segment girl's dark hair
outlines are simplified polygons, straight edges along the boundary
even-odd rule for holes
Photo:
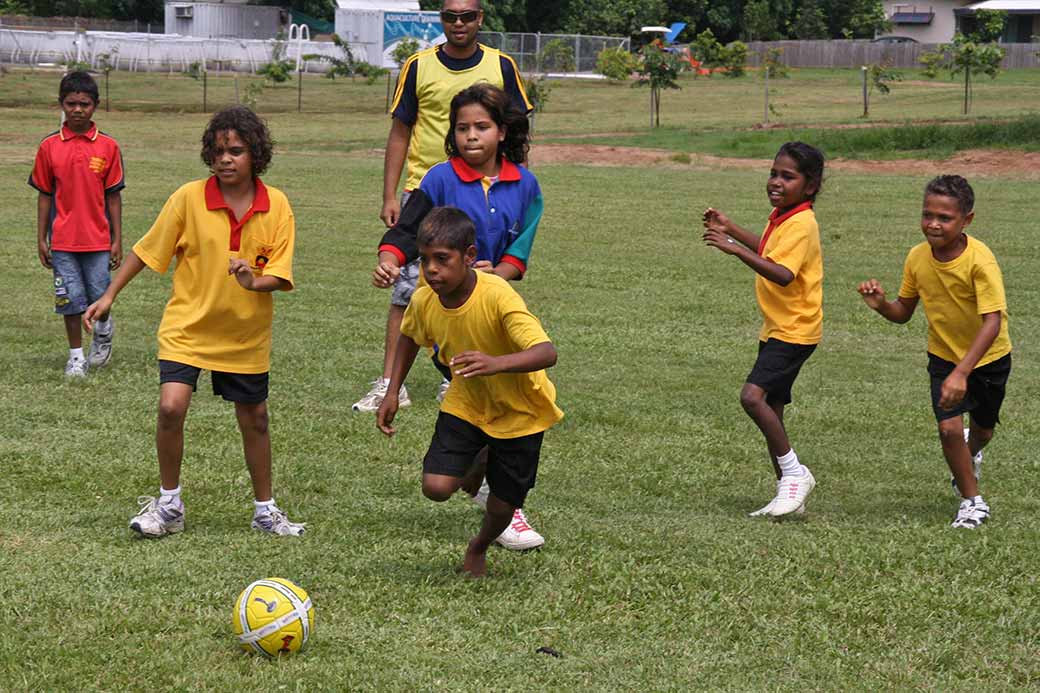
[[[960,210],[963,215],[967,215],[973,211],[975,198],[974,191],[966,179],[958,175],[942,175],[933,179],[926,185],[925,196],[936,195],[950,197],[956,199]]]
[[[453,98],[450,105],[450,125],[445,141],[445,152],[450,157],[460,156],[455,139],[455,132],[458,111],[465,106],[478,103],[487,111],[498,127],[505,129],[505,140],[499,144],[498,155],[516,164],[526,161],[530,139],[530,128],[527,116],[514,105],[508,95],[501,89],[489,83],[481,82],[464,89]]]
[[[84,93],[90,96],[96,105],[99,101],[99,92],[97,84],[91,75],[84,71],[74,71],[65,75],[62,79],[59,86],[59,102],[62,102],[67,95],[71,93],[78,92]]]
[[[818,149],[806,143],[797,141],[784,143],[777,153],[776,157],[783,155],[790,157],[795,163],[799,172],[806,177],[807,183],[815,183],[816,189],[814,193],[808,196],[810,200],[814,201],[822,188],[824,173],[825,159],[823,153]]]
[[[234,130],[249,148],[252,156],[253,175],[259,175],[265,172],[271,161],[274,143],[266,125],[252,110],[245,106],[235,105],[221,110],[212,117],[202,136],[201,159],[211,169],[216,159],[217,141],[219,133]]]
[[[465,212],[455,207],[438,207],[431,210],[426,216],[420,226],[417,237],[417,245],[422,246],[436,246],[445,247],[465,252],[467,248],[474,245],[476,232],[474,224]]]

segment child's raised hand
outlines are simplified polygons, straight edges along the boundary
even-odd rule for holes
[[[493,264],[489,261],[485,260],[481,260],[475,262],[472,267],[474,270],[489,273],[493,272],[495,268]]]
[[[736,254],[741,246],[737,241],[722,230],[710,227],[705,223],[706,230],[703,235],[703,239],[706,245],[716,248],[727,254]]]
[[[229,258],[228,275],[234,275],[239,284],[246,289],[252,289],[254,277],[252,270],[246,260],[239,258]]]
[[[868,306],[875,310],[879,309],[885,303],[886,297],[883,289],[879,282],[875,279],[862,282],[857,289],[864,301]]]
[[[707,208],[703,215],[703,224],[706,229],[713,229],[725,233],[731,224],[731,222],[725,214],[713,208]]]
[[[374,270],[372,277],[372,285],[378,288],[388,288],[392,286],[400,275],[400,267],[394,264],[387,262],[380,262]]]

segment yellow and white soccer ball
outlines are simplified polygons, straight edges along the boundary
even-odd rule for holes
[[[303,647],[314,627],[314,611],[312,603],[306,592],[290,581],[280,578],[269,578],[253,582],[241,593],[236,601],[233,618],[233,626],[240,645],[245,651],[261,653],[269,657],[295,652]]]

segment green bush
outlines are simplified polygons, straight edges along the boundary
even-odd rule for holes
[[[554,39],[549,41],[542,47],[541,58],[541,71],[576,72],[575,56],[573,46],[561,39]]]
[[[720,55],[724,49],[713,33],[711,29],[706,29],[696,36],[693,42],[690,43],[690,55],[697,60],[706,68],[720,64]]]
[[[524,81],[527,95],[533,106],[536,113],[543,111],[545,106],[549,100],[552,90],[552,85],[546,78],[533,74],[527,75]]]
[[[419,50],[420,46],[418,41],[414,38],[408,37],[398,42],[398,43],[391,55],[398,66],[402,66],[407,60],[410,57]]]
[[[625,48],[620,46],[613,48],[606,48],[597,55],[596,70],[612,81],[619,82],[627,81],[630,77],[639,67],[639,60]]]
[[[719,59],[720,65],[726,68],[725,76],[732,78],[742,77],[745,74],[747,61],[748,49],[747,45],[740,41],[734,41],[721,49]]]
[[[764,52],[762,61],[763,73],[768,69],[768,74],[770,78],[785,78],[789,77],[787,64],[783,60],[783,48],[770,48]]]

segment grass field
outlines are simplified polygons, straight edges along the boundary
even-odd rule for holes
[[[978,180],[976,233],[995,251],[1005,275],[1016,358],[1000,429],[986,456],[982,487],[995,518],[979,532],[949,529],[955,507],[929,409],[923,315],[904,327],[887,324],[863,305],[853,287],[871,275],[895,289],[906,250],[917,241],[921,177],[832,173],[818,205],[825,255],[825,341],[803,371],[787,418],[792,440],[820,482],[805,519],[774,524],[744,517],[771,497],[773,484],[762,440],[738,403],[738,390],[753,361],[759,324],[749,269],[702,246],[697,219],[708,204],[757,229],[768,213],[763,172],[543,165],[535,169],[548,200],[529,275],[518,287],[557,345],[561,359],[551,373],[567,418],[548,434],[528,514],[549,542],[535,554],[492,553],[488,581],[462,581],[454,571],[480,514],[462,499],[435,506],[419,494],[420,465],[436,413],[434,369],[418,363],[408,383],[415,405],[399,414],[400,434],[390,442],[349,406],[379,371],[387,295],[367,284],[377,240],[381,158],[370,150],[386,137],[381,87],[347,86],[317,114],[262,108],[281,146],[266,180],[287,192],[297,216],[296,292],[277,295],[271,404],[277,499],[310,529],[300,540],[272,540],[249,531],[250,495],[232,410],[201,385],[188,418],[184,478],[189,530],[158,542],[133,540],[126,528],[138,495],[155,493],[156,330],[169,289],[169,277],[145,272],[119,297],[114,364],[80,383],[63,380],[64,338],[52,308],[50,275],[35,260],[35,193],[25,184],[37,142],[57,121],[39,85],[55,90],[55,77],[12,73],[0,79],[0,182],[9,191],[0,212],[0,295],[4,296],[0,360],[0,689],[67,690],[209,689],[214,690],[879,690],[1010,690],[1040,686],[1039,519],[1031,495],[1040,480],[1034,449],[1040,416],[1035,238],[1036,183],[1011,178]],[[125,150],[124,234],[127,248],[146,231],[165,199],[181,182],[205,175],[196,146],[206,119],[202,113],[157,112],[143,104],[97,117]],[[229,626],[234,598],[249,581],[277,574],[307,588],[316,605],[316,632],[304,655],[268,663],[239,652]],[[607,85],[560,85],[538,128],[563,137],[592,127],[643,134],[642,117],[628,112],[646,93],[620,87],[617,102],[598,99]],[[753,125],[755,113],[733,116],[729,97],[699,98],[708,87],[754,95],[756,82],[701,81],[664,100],[692,106],[679,128]],[[977,114],[995,119],[1023,115],[1040,102],[1033,73],[1013,73],[979,87]],[[909,100],[881,119],[958,117],[955,95],[939,114]],[[168,102],[189,104],[188,81],[154,76]],[[853,121],[857,111],[831,104],[797,123]],[[846,80],[842,73],[818,72],[791,93]],[[534,654],[543,645],[563,653],[560,659]],[[806,107],[828,95],[804,94]]]

